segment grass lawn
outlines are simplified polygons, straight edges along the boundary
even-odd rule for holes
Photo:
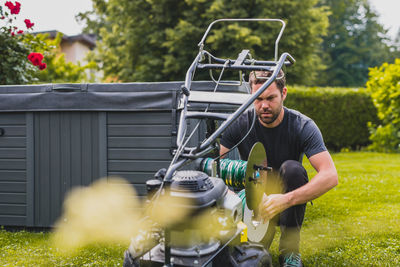
[[[308,204],[302,233],[301,248],[302,257],[306,266],[400,266],[400,154],[385,154],[362,152],[333,154],[333,158],[339,173],[339,185],[327,194],[313,201],[314,205]],[[48,241],[49,233],[8,232],[0,229],[0,265],[5,266],[122,266],[123,252],[126,248],[126,244],[110,246],[95,246],[82,250],[79,254],[69,255],[63,255],[58,251],[50,246]],[[271,252],[274,262],[274,266],[278,266],[278,238],[276,237],[271,248]],[[307,162],[305,164],[311,178],[315,173]]]

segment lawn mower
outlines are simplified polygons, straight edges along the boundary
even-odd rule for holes
[[[268,166],[264,146],[257,142],[253,147],[247,161],[225,159],[220,157],[218,139],[227,127],[249,108],[252,104],[277,77],[282,67],[292,65],[295,61],[290,54],[284,53],[278,58],[278,44],[285,27],[284,21],[277,19],[219,19],[210,24],[198,45],[199,51],[189,68],[179,94],[178,108],[180,112],[176,141],[176,147],[173,151],[173,158],[168,168],[159,170],[153,179],[146,181],[149,209],[157,205],[167,205],[160,200],[160,196],[167,196],[175,200],[190,200],[185,204],[168,204],[164,209],[173,211],[185,208],[189,213],[184,220],[167,226],[155,223],[151,231],[141,232],[138,236],[132,237],[131,244],[124,254],[124,267],[137,266],[271,266],[271,257],[266,249],[259,243],[266,233],[268,225],[257,218],[257,206],[263,194],[263,187],[271,172]],[[235,60],[219,58],[204,49],[206,39],[212,27],[218,23],[236,23],[239,22],[254,22],[281,23],[281,28],[275,42],[275,51],[274,60],[255,60],[247,49],[241,51]],[[244,78],[243,72],[260,71],[272,71],[272,74],[256,93],[220,92],[216,90],[222,85],[242,85]],[[212,92],[192,90],[192,83],[196,70],[208,70],[215,87]],[[188,145],[190,139],[198,129],[199,123],[189,131],[188,122],[191,119],[206,121],[208,130],[205,139],[194,148]],[[211,105],[217,104],[240,105],[233,113],[213,112],[209,111]],[[221,81],[224,70],[239,72],[239,81]],[[190,108],[192,103],[205,105],[207,107],[200,111],[194,111]],[[214,77],[213,71],[220,71],[219,79]],[[234,188],[244,188],[238,193]],[[203,224],[196,223],[206,218]],[[190,165],[189,169],[183,168]]]

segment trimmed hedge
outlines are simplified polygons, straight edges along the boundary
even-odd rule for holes
[[[369,130],[367,125],[369,121],[375,123],[379,122],[377,115],[377,111],[373,104],[370,94],[363,88],[358,89],[340,88],[319,88],[293,87],[288,86],[288,95],[285,101],[285,106],[299,111],[313,119],[319,127],[323,135],[325,142],[329,150],[339,151],[345,148],[358,149],[369,144]]]

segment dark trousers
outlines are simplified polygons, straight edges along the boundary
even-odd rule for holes
[[[299,253],[300,231],[304,218],[306,204],[299,205],[293,206],[285,210],[270,220],[267,233],[262,242],[267,249],[269,249],[275,234],[276,226],[280,226],[281,233],[279,249],[280,253],[283,254],[294,252]],[[279,170],[279,177],[283,184],[285,193],[292,191],[302,186],[308,182],[308,176],[306,171],[299,161],[289,160],[282,164]]]

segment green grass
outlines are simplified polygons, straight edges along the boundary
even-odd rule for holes
[[[400,154],[385,154],[361,152],[355,153],[334,153],[333,158],[339,174],[339,185],[323,196],[313,201],[313,205],[308,204],[301,238],[301,252],[303,260],[306,266],[400,266]],[[278,243],[276,237],[271,248],[271,253],[277,257],[278,253]],[[311,178],[315,173],[307,160],[305,164]]]
[[[400,154],[384,154],[363,152],[335,153],[333,157],[339,174],[339,185],[323,196],[313,201],[314,205],[308,204],[301,239],[301,251],[303,260],[306,266],[400,266]],[[122,266],[123,252],[128,245],[93,246],[83,249],[80,253],[72,255],[64,255],[59,251],[49,245],[49,233],[9,232],[0,229],[0,265],[5,266]],[[276,236],[271,248],[274,266],[278,266],[278,239]],[[309,164],[304,162],[311,178],[315,173]]]
[[[65,254],[50,244],[49,240],[50,234],[41,232],[35,233],[25,231],[15,232],[8,232],[4,230],[0,230],[0,266],[75,266],[122,266],[123,258],[123,253],[126,249],[128,245],[114,245],[102,246],[102,245],[87,247],[74,254]]]

